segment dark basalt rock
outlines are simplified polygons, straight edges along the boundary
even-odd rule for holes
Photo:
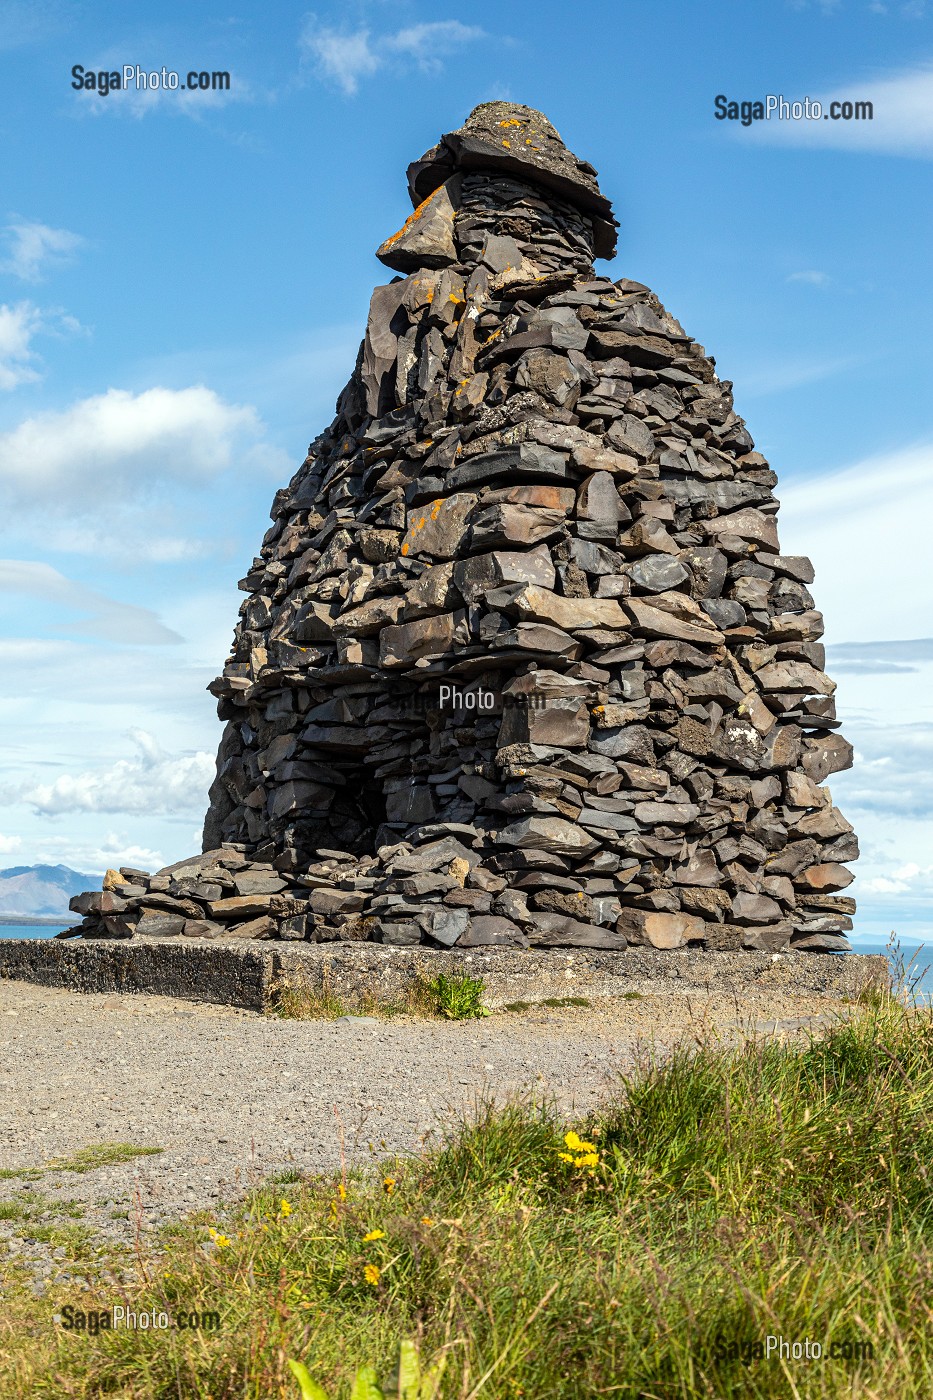
[[[571,155],[542,114],[509,103],[484,104],[409,171],[416,214],[379,249],[383,260],[406,274],[375,290],[359,360],[328,427],[272,506],[272,525],[241,586],[246,594],[227,665],[210,687],[225,725],[204,833],[205,853],[157,873],[109,872],[105,891],[73,900],[83,934],[111,937],[202,936],[382,942],[401,947],[548,946],[839,950],[855,905],[843,894],[858,843],[822,781],[851,762],[851,748],[839,735],[807,560],[780,555],[773,473],[754,445],[712,360],[643,284],[595,275],[593,257],[612,250],[615,223],[590,166]]]
[[[610,203],[600,192],[594,167],[571,154],[546,116],[534,109],[503,101],[493,101],[476,107],[462,128],[442,136],[439,143],[408,167],[408,183],[413,205],[418,205],[460,171],[478,171],[514,175],[563,198],[591,216],[596,256],[611,258],[616,250],[616,222]]]

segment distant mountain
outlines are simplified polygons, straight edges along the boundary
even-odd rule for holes
[[[68,919],[68,901],[72,896],[94,886],[99,886],[99,877],[79,873],[65,866],[34,865],[7,868],[0,871],[0,916],[42,917],[61,916]]]

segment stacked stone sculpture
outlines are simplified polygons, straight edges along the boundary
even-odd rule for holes
[[[75,902],[87,937],[167,934],[375,941],[433,947],[542,946],[845,950],[855,902],[843,896],[858,842],[822,781],[851,762],[851,747],[839,735],[807,559],[780,553],[774,474],[758,452],[711,358],[641,283],[596,276],[592,259],[613,256],[616,223],[591,166],[575,158],[539,111],[501,102],[484,104],[408,171],[414,214],[377,252],[398,277],[374,290],[364,343],[333,420],[272,506],[272,525],[248,574],[231,656],[212,688],[225,726],[204,832],[205,853],[152,876],[126,869]]]

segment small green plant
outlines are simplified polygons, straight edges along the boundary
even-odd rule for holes
[[[399,1361],[389,1386],[389,1393],[401,1400],[436,1400],[446,1363],[444,1354],[424,1372],[416,1344],[411,1339],[402,1339],[400,1346]],[[358,1368],[348,1400],[385,1400],[386,1393],[380,1386],[375,1369],[369,1365]],[[328,1400],[327,1393],[315,1382],[304,1363],[289,1359],[288,1364],[299,1385],[301,1400]]]
[[[427,983],[427,991],[432,1001],[436,1013],[449,1019],[464,1020],[488,1015],[490,1011],[481,1004],[486,987],[482,980],[463,974],[448,978],[445,974],[439,974]]]
[[[575,996],[567,996],[565,997],[547,998],[543,1000],[541,1004],[550,1007],[589,1007],[590,1003],[586,998]]]

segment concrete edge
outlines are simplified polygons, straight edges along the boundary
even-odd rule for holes
[[[795,953],[657,951],[637,948],[624,951],[490,949],[447,952],[362,943],[297,944],[224,942],[197,940],[35,940],[0,940],[0,977],[85,993],[149,994],[264,1011],[282,985],[330,992],[351,1004],[361,995],[374,994],[384,1003],[403,996],[418,978],[467,973],[485,982],[485,1004],[493,1010],[516,1001],[533,1003],[560,996],[611,997],[636,992],[642,995],[723,993],[740,999],[769,990],[850,1000],[867,989],[887,986],[890,968],[884,955]]]

